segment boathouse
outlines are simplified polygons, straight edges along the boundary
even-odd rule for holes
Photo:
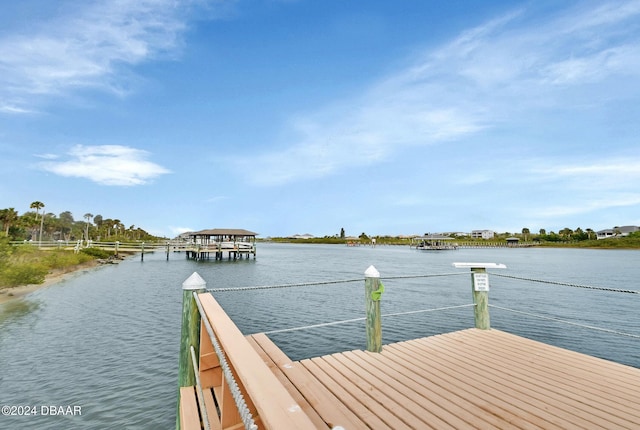
[[[520,239],[516,237],[508,237],[507,239],[506,237],[507,246],[511,246],[515,247],[519,245],[519,243]]]
[[[425,234],[427,235],[414,237],[412,240],[412,247],[415,243],[415,248],[419,250],[455,250],[459,246],[451,241],[456,240],[449,236],[442,234]]]
[[[252,254],[255,259],[256,253],[256,248],[255,244],[257,233],[243,229],[207,229],[189,233],[189,245],[186,249],[187,258],[199,260],[208,259],[213,255],[216,260],[222,260],[225,255],[230,259],[247,258]]]

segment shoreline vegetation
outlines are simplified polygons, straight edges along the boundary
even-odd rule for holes
[[[77,253],[69,250],[45,250],[32,247],[12,246],[5,240],[0,240],[0,305],[25,296],[40,289],[48,287],[75,275],[79,272],[93,269],[99,266],[105,261],[113,261],[114,255],[110,252],[94,248],[86,248]],[[358,238],[345,238],[333,237],[298,239],[279,237],[258,240],[264,242],[299,244],[327,244],[365,246],[381,246],[388,245],[411,246],[411,238],[383,236],[372,238],[362,235]],[[539,247],[600,249],[640,249],[640,236],[635,234],[628,237],[618,237],[599,240],[563,241],[527,241],[514,246],[519,248],[532,246]],[[468,238],[455,238],[466,245],[475,244],[479,247],[505,246],[505,239],[489,240],[468,240]],[[119,252],[126,257],[138,252]]]
[[[93,248],[82,249],[78,252],[61,249],[50,250],[29,246],[12,246],[5,240],[0,239],[0,304],[25,296],[37,290],[50,286],[86,270],[90,270],[99,266],[106,262],[115,262],[135,253],[131,252],[119,252],[120,256],[116,258],[111,252]]]
[[[91,260],[86,262],[64,268],[52,271],[46,275],[41,283],[37,283],[7,287],[0,287],[0,305],[9,301],[23,297],[38,290],[43,289],[62,281],[83,271],[92,269],[99,266],[98,260]]]
[[[96,266],[102,262],[114,262],[113,252],[91,247],[79,249],[82,242],[103,241],[118,243],[132,242],[141,243],[169,243],[169,238],[155,236],[134,225],[128,227],[119,219],[84,213],[83,221],[75,220],[71,211],[65,211],[57,215],[45,212],[45,203],[35,200],[28,208],[33,210],[21,214],[14,208],[0,209],[0,303],[18,297],[60,281],[68,274]],[[453,233],[442,233],[453,243],[466,247],[473,246],[484,247],[560,247],[606,249],[640,249],[640,230],[624,236],[622,227],[613,227],[614,237],[596,240],[597,234],[593,229],[565,228],[557,232],[540,229],[537,235],[525,227],[521,233],[498,233],[492,239],[477,239]],[[345,229],[341,228],[340,233],[332,236],[316,237],[308,235],[301,237],[270,237],[257,240],[263,242],[302,244],[335,244],[351,246],[417,245],[411,236],[369,236],[363,232],[357,237],[345,235]],[[78,248],[74,250],[48,249],[33,245],[37,242],[41,244],[45,241],[65,243],[77,240]],[[129,255],[141,252],[135,250],[119,250],[116,254]],[[30,244],[29,246],[20,246],[15,243]],[[180,237],[173,240],[182,241]]]
[[[510,246],[517,247],[552,247],[598,249],[640,249],[640,231],[623,237],[613,237],[605,239],[587,239],[575,240],[559,237],[554,240],[542,239],[533,234],[528,238],[523,238],[517,243]],[[303,238],[275,237],[264,239],[258,239],[258,241],[267,242],[301,244],[332,244],[369,246],[373,244],[378,245],[415,245],[411,237],[379,236],[368,237],[364,233],[358,237],[348,237],[344,238],[333,236]],[[466,246],[490,247],[507,246],[507,236],[493,239],[472,239],[468,237],[452,236],[452,243],[464,244]]]
[[[75,220],[71,211],[64,211],[58,215],[45,211],[45,204],[40,201],[33,201],[29,206],[30,210],[22,214],[12,207],[0,210],[0,303],[16,297],[21,297],[35,290],[52,284],[64,278],[67,274],[94,267],[103,262],[112,263],[119,259],[111,252],[92,247],[81,248],[80,244],[95,241],[108,241],[114,243],[123,243],[130,242],[143,243],[166,242],[168,238],[155,236],[134,225],[127,227],[120,219],[104,217],[99,214],[85,213],[82,217],[85,221]],[[74,242],[79,244],[74,250],[54,249],[38,246],[48,242],[60,244]],[[136,253],[128,250],[118,250],[115,255],[128,255]]]

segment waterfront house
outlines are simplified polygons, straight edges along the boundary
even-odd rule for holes
[[[495,233],[493,232],[495,231],[487,230],[473,230],[471,233],[471,237],[474,238],[490,239],[494,238]]]
[[[597,236],[597,239],[604,239],[614,237],[623,237],[627,236],[631,233],[635,232],[640,231],[640,227],[636,226],[622,226],[620,227],[615,227],[612,229],[607,229],[601,230],[596,232]]]

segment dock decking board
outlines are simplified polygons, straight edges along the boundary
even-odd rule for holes
[[[468,329],[456,332],[387,345],[378,354],[361,351],[351,351],[292,362],[263,334],[248,336],[251,344],[283,385],[321,429],[339,425],[347,429],[496,429],[621,429],[636,430],[640,428],[640,369],[581,354],[495,330]]]
[[[487,396],[498,398],[507,403],[511,402],[515,406],[528,414],[534,415],[533,421],[543,420],[555,425],[560,425],[564,420],[570,428],[581,429],[593,428],[594,424],[582,418],[582,412],[571,405],[566,405],[558,396],[554,396],[552,390],[547,390],[548,397],[538,391],[527,381],[528,369],[515,375],[500,375],[492,372],[490,365],[481,361],[470,360],[460,352],[438,350],[434,353],[433,345],[430,345],[429,354],[422,355],[418,342],[414,342],[411,347],[413,352],[432,362],[438,361],[443,366],[442,371],[451,373],[458,372],[464,377],[465,382],[485,391]],[[554,409],[549,408],[549,401],[553,401]],[[599,428],[610,428],[604,425],[600,421]],[[449,369],[445,369],[448,363]]]
[[[602,418],[607,419],[619,413],[633,416],[640,421],[640,410],[627,407],[626,402],[633,401],[633,392],[626,389],[625,385],[628,381],[618,380],[617,385],[612,384],[611,380],[597,373],[601,366],[592,366],[587,369],[581,368],[579,361],[574,368],[567,368],[567,363],[549,360],[546,364],[537,363],[546,357],[533,360],[527,358],[526,354],[531,353],[532,349],[527,350],[518,350],[518,354],[511,354],[508,358],[496,357],[493,373],[499,372],[509,376],[524,378],[535,391],[541,391],[543,395],[551,397],[550,392],[560,401],[584,403],[585,399],[591,400],[587,408],[593,408],[592,412]],[[474,346],[474,350],[487,361],[496,356],[486,345],[480,343]],[[517,373],[517,369],[512,368],[516,366],[528,366],[531,376],[522,376]],[[588,385],[577,383],[572,379],[576,375],[588,383]],[[464,347],[467,351],[469,344],[460,344],[457,348]],[[564,370],[558,372],[558,366],[565,366]],[[610,396],[615,396],[617,401],[610,400]],[[574,370],[574,373],[567,373],[568,370]],[[459,353],[464,354],[465,350]]]
[[[259,353],[286,388],[291,392],[294,399],[300,403],[301,407],[321,429],[323,425],[331,427],[339,421],[346,428],[362,428],[364,423],[356,419],[348,408],[338,401],[334,395],[323,387],[318,386],[313,376],[298,363],[293,363],[265,334],[259,334],[250,337],[250,342]],[[321,417],[317,411],[322,411]]]

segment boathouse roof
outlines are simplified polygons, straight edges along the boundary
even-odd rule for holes
[[[207,229],[194,232],[189,233],[189,236],[195,237],[198,236],[247,236],[254,237],[258,235],[258,233],[253,232],[243,229]]]
[[[413,239],[426,240],[436,240],[434,239],[443,240],[455,240],[455,238],[442,234],[427,234],[423,236],[418,236]]]

